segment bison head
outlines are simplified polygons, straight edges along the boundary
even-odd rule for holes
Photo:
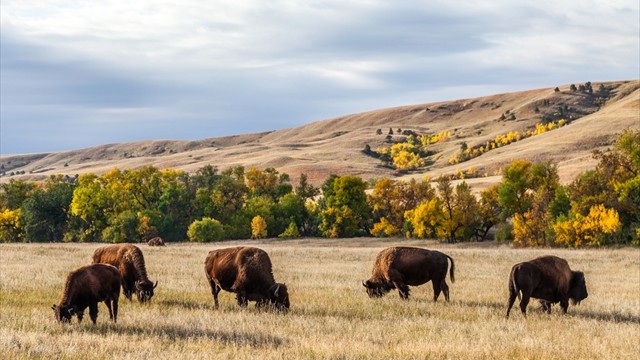
[[[388,293],[392,288],[384,283],[375,282],[370,280],[365,281],[361,283],[366,289],[368,296],[372,298],[376,298],[381,297]]]
[[[285,312],[289,309],[290,305],[289,299],[288,290],[285,284],[281,283],[276,283],[270,287],[268,291],[269,295],[269,300],[274,307],[281,311],[285,311]]]
[[[572,274],[569,291],[569,297],[573,305],[579,304],[580,302],[588,297],[588,293],[587,291],[585,278],[583,272],[572,271]]]
[[[75,313],[75,307],[73,306],[67,306],[63,305],[59,306],[54,304],[53,306],[52,304],[52,309],[54,312],[54,316],[57,321],[65,323],[69,323],[70,322],[72,317]]]
[[[157,280],[155,284],[148,281],[139,280],[135,282],[135,292],[137,297],[140,302],[145,302],[151,300],[154,294],[154,290],[157,286]]]

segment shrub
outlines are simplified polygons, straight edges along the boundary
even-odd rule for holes
[[[222,240],[223,234],[223,226],[218,220],[207,217],[203,217],[201,220],[197,220],[191,223],[188,229],[187,234],[189,241],[196,242],[207,242],[218,241]]]
[[[383,216],[378,223],[375,223],[371,232],[372,235],[378,237],[392,237],[398,234],[398,229],[392,224]]]
[[[507,221],[496,226],[496,234],[495,232],[496,241],[502,242],[511,241],[514,239],[513,232],[513,226],[509,223]]]
[[[284,232],[277,236],[280,238],[288,238],[288,239],[301,237],[300,236],[297,225],[294,221],[291,221],[289,225],[285,230]]]

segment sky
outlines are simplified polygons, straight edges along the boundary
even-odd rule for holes
[[[288,128],[344,115],[397,106],[467,98],[576,83],[640,79],[640,2],[636,0],[490,0],[486,1],[318,0],[233,0],[229,1],[93,0],[2,0],[0,7],[0,155],[64,151],[111,143],[162,139],[191,140]]]

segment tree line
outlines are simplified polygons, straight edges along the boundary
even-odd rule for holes
[[[0,185],[0,242],[142,242],[158,235],[167,241],[207,241],[275,237],[358,237],[362,236],[391,237],[436,238],[446,242],[483,241],[492,237],[524,246],[598,246],[612,244],[640,244],[640,130],[628,130],[621,133],[610,150],[593,152],[598,163],[595,169],[584,172],[568,185],[560,184],[556,165],[550,161],[538,162],[515,160],[503,169],[501,182],[476,194],[466,182],[454,182],[451,177],[404,181],[382,178],[368,183],[354,175],[330,175],[319,188],[309,183],[306,175],[302,173],[296,185],[291,183],[289,175],[272,168],[263,169],[236,167],[221,171],[209,164],[192,174],[170,169],[160,170],[152,166],[125,170],[114,169],[102,175],[84,174],[74,179],[58,175],[40,183],[12,179]]]

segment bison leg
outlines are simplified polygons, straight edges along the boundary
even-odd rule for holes
[[[212,294],[214,299],[215,308],[217,309],[219,308],[218,295],[221,290],[220,286],[218,286],[213,279],[209,277],[209,282],[211,289]]]
[[[113,315],[113,319],[114,323],[117,322],[118,308],[119,294],[116,293],[113,297],[112,300]]]
[[[95,326],[97,318],[98,313],[98,309],[97,302],[91,302],[89,306],[89,314],[92,321]]]
[[[443,293],[444,293],[445,299],[448,303],[450,301],[449,292],[449,288],[445,280],[443,279],[441,283],[440,288],[441,288]],[[437,296],[434,300],[435,301],[437,300]]]
[[[78,319],[78,323],[81,323],[83,319],[84,313],[84,311],[78,311],[75,313]]]
[[[564,299],[560,301],[560,305],[562,309],[564,315],[565,313],[566,315],[568,308],[569,304],[567,299]]]
[[[509,317],[510,312],[513,305],[517,296],[517,292],[512,288],[510,286],[509,293],[509,297],[507,313],[506,312],[506,317]]]
[[[526,317],[526,309],[530,300],[530,296],[531,296],[530,292],[527,292],[523,291],[522,294],[522,298],[520,302],[520,306],[522,314]]]
[[[113,314],[112,303],[112,299],[110,298],[108,298],[104,300],[104,302],[108,309],[109,313],[110,320],[114,321],[113,320]]]
[[[394,286],[398,289],[400,298],[404,300],[408,300],[410,291],[410,289],[406,284],[398,282],[393,282]]]

